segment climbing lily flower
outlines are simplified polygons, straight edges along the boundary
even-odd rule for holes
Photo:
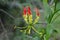
[[[29,25],[27,30],[24,32],[27,32],[29,35],[31,30],[32,25],[30,24],[36,24],[38,22],[40,14],[39,10],[36,8],[35,9],[36,14],[36,18],[33,23],[32,14],[30,7],[28,6],[29,7],[24,7],[23,12],[23,17],[27,24]]]
[[[34,24],[38,22],[40,15],[39,9],[37,8],[35,8],[36,15],[36,19],[34,20]]]
[[[40,13],[38,8],[35,8],[36,16],[36,20],[35,18],[34,23],[32,21],[33,21],[32,17],[32,13],[30,7],[26,7],[28,8],[24,7],[23,12],[23,17],[26,22],[30,24],[32,24],[33,23],[34,24],[37,23],[39,19]]]
[[[26,8],[28,9],[28,14],[29,18],[29,22],[31,25],[33,20],[32,17],[32,13],[30,7]]]
[[[26,7],[24,7],[23,12],[23,17],[27,24],[28,23],[27,19],[28,20],[27,18],[27,14]]]

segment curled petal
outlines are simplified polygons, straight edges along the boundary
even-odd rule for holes
[[[27,14],[26,7],[24,7],[23,12],[23,17],[26,22],[27,23],[28,23],[27,18]]]
[[[31,10],[29,6],[28,9],[28,15],[31,15]]]
[[[26,12],[26,7],[24,7],[23,11],[23,15],[24,15],[28,14]]]
[[[36,14],[36,16],[40,16],[40,13],[38,8],[35,8]]]

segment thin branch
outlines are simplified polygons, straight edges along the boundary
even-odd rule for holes
[[[7,31],[4,27],[3,23],[2,22],[0,17],[0,22],[3,29],[6,34],[5,35],[7,39],[8,40],[9,40],[7,33]]]
[[[6,14],[13,19],[15,19],[15,17],[14,17],[9,13],[2,9],[0,9],[0,11],[4,12]]]
[[[0,22],[2,27],[5,32],[6,29],[4,27],[4,26],[2,22],[0,17]]]
[[[51,5],[54,3],[54,0],[50,0],[52,1],[48,4]]]

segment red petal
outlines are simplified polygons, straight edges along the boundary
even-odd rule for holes
[[[38,8],[35,8],[36,14],[38,16],[40,16],[40,13]]]
[[[37,16],[40,16],[40,13],[37,13]]]
[[[31,15],[31,10],[29,6],[28,9],[28,15]]]
[[[23,12],[24,15],[26,15],[26,7],[24,7]]]

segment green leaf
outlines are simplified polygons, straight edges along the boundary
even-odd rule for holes
[[[48,22],[49,22],[51,18],[50,17],[51,13],[52,15],[52,11],[50,7],[47,2],[47,0],[43,0],[44,12],[44,16],[46,17],[47,21]]]
[[[34,37],[33,40],[39,40],[39,38],[38,37]]]
[[[58,3],[57,4],[56,8],[57,10],[60,9],[60,2]]]
[[[55,16],[54,17],[52,20],[53,23],[60,15],[60,14],[58,14]]]
[[[50,37],[53,31],[53,28],[51,24],[48,24],[46,28],[46,40],[48,40]]]

